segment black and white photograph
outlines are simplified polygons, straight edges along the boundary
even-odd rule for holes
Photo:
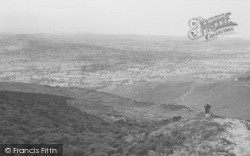
[[[0,0],[0,156],[250,156],[250,0],[245,0],[65,0]]]

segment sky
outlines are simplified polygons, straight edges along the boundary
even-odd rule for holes
[[[157,35],[180,36],[186,36],[189,30],[188,23],[189,19],[200,16],[204,18],[208,18],[223,13],[231,12],[233,14],[230,17],[232,21],[237,23],[236,32],[235,37],[250,39],[250,0],[0,0],[0,33],[26,33],[69,34],[86,33],[119,34],[142,34]]]

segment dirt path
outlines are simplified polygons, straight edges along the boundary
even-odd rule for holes
[[[236,77],[235,80],[237,82],[249,88],[250,88],[250,86],[247,84],[243,82],[238,80],[238,77]]]
[[[236,144],[233,146],[233,150],[232,152],[236,154],[238,156],[250,156],[250,130],[248,130],[246,126],[246,122],[240,120],[227,118],[225,119],[220,118],[216,118],[215,121],[221,124],[226,126],[226,132],[222,137]]]
[[[189,90],[187,90],[189,91],[179,97],[175,99],[176,104],[183,105],[183,103],[185,99],[188,95],[192,94],[196,87],[198,83],[199,82],[194,82],[191,86]]]

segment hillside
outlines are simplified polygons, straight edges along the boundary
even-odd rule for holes
[[[241,119],[250,120],[250,105],[249,103],[250,99],[249,94],[250,96],[250,88],[236,81],[223,81],[225,82],[204,83],[200,83],[195,85],[194,89],[187,94],[182,97],[182,104],[194,107],[198,109],[203,110],[204,104],[209,103],[211,104],[213,113],[222,116]]]
[[[143,82],[131,85],[126,85],[114,87],[107,87],[101,90],[101,91],[110,93],[133,99],[140,101],[150,102],[162,104],[173,104],[175,103],[175,99],[184,94],[188,91],[193,82],[192,81],[188,82],[176,81],[166,81],[162,82]]]
[[[50,94],[68,97],[73,98],[67,101],[70,105],[75,107],[86,112],[107,118],[112,118],[121,116],[125,116],[129,118],[135,118],[138,120],[158,120],[167,118],[176,115],[189,116],[195,113],[186,107],[182,106],[175,106],[173,105],[165,106],[166,104],[159,105],[149,102],[140,102],[119,96],[93,90],[74,87],[63,87],[65,88],[58,87],[44,86],[35,84],[15,83],[5,83],[1,82],[0,85],[0,90],[16,91],[21,92],[30,92],[35,93]]]
[[[0,132],[0,143],[64,143],[64,152],[65,156],[74,155],[74,156],[87,155],[107,155],[108,153],[117,154],[121,154],[127,150],[128,144],[123,140],[121,138],[125,137],[129,131],[133,130],[133,131],[141,133],[151,129],[150,128],[155,125],[148,123],[138,123],[133,120],[127,120],[126,122],[120,121],[109,123],[100,118],[84,112],[82,112],[75,108],[68,105],[66,101],[70,98],[45,94],[27,93],[4,91],[0,91],[0,125],[1,123]]]
[[[250,97],[250,89],[247,81],[238,81],[229,79],[224,81],[214,81],[198,80],[188,81],[190,80],[176,81],[155,82],[147,83],[141,83],[132,85],[120,86],[113,88],[102,89],[106,92],[146,102],[150,101],[150,102],[163,104],[164,103],[170,103],[183,105],[192,107],[202,111],[204,110],[204,105],[209,102],[212,106],[212,112],[217,115],[227,117],[237,118],[241,119],[250,120],[250,103],[249,105]]]
[[[21,85],[26,86],[25,91],[21,92],[13,91],[15,84],[5,84],[0,86],[5,86],[4,91],[0,91],[0,133],[0,143],[64,143],[64,156],[80,156],[84,155],[95,156],[106,156],[110,155],[115,156],[131,155],[135,156],[176,155],[208,155],[212,154],[217,155],[234,155],[232,148],[236,147],[224,136],[226,130],[226,126],[217,122],[212,119],[206,119],[202,113],[194,112],[185,117],[181,116],[174,116],[159,120],[154,120],[157,118],[146,119],[143,121],[137,120],[131,115],[129,119],[126,115],[114,120],[110,120],[87,112],[94,112],[88,110],[88,107],[79,109],[72,107],[71,100],[77,100],[72,96],[79,97],[79,91],[75,88],[59,88],[26,84],[17,84],[19,91]],[[80,99],[88,103],[91,97],[98,97],[99,92],[87,90],[85,90],[85,96]],[[186,108],[183,106],[165,105],[164,108],[161,104],[162,111],[169,112]],[[151,106],[144,103],[134,102],[135,107],[142,107],[138,112]],[[100,108],[95,106],[107,105],[102,99],[94,102],[98,105],[93,105],[98,111]],[[54,91],[54,95],[44,94],[37,92],[50,92]],[[29,88],[38,93],[28,93]],[[55,95],[61,92],[64,96]],[[87,91],[90,95],[86,96]],[[129,107],[133,106],[130,102]],[[120,97],[112,96],[119,99]],[[117,105],[123,104],[119,102]],[[125,100],[121,98],[121,101]]]

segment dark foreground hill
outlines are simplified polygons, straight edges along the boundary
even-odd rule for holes
[[[16,86],[26,85],[25,92],[9,91],[4,90],[0,91],[0,143],[63,143],[65,156],[106,156],[110,155],[115,156],[123,155],[138,156],[169,155],[173,154],[178,155],[207,155],[212,154],[217,155],[221,154],[234,155],[226,148],[231,144],[228,140],[218,137],[224,132],[224,126],[219,124],[213,120],[205,119],[202,114],[192,113],[185,117],[175,116],[163,119],[156,118],[141,120],[137,120],[137,116],[133,116],[129,117],[127,113],[120,113],[120,118],[116,118],[116,115],[113,116],[114,120],[110,120],[102,117],[109,116],[112,112],[98,116],[95,111],[89,111],[87,107],[73,107],[72,102],[80,95],[73,95],[73,91],[67,91],[67,88],[60,88],[39,86],[39,90],[35,91],[36,86],[30,85],[34,92],[52,92],[58,94],[60,90],[63,95],[58,95],[27,92],[29,90],[28,84],[17,84]],[[157,111],[160,115],[165,109],[165,113],[183,109],[181,106],[167,105],[160,105],[162,112]],[[139,108],[136,112],[146,113],[151,105],[142,106],[143,103],[130,103],[129,107]],[[98,101],[98,92],[94,91],[88,91],[91,95],[96,97],[96,106],[106,105],[105,101]],[[91,96],[85,96],[79,101],[87,102]],[[125,107],[121,107],[122,111],[126,112]],[[79,90],[75,89],[75,93],[79,94]],[[99,106],[96,110],[100,110]],[[11,90],[14,90],[13,85]]]
[[[128,132],[132,130],[138,133],[147,132],[159,125],[148,122],[139,123],[134,120],[130,120],[113,122],[107,122],[100,118],[81,111],[67,104],[68,98],[60,96],[32,93],[27,93],[4,91],[0,91],[0,119],[1,117],[0,140],[1,143],[63,143],[65,146],[65,155],[93,155],[120,154],[124,153],[124,150],[128,150],[128,145],[122,138],[126,136]],[[165,124],[177,121],[180,118],[175,118],[172,120],[166,120],[163,122],[159,122],[159,124]]]

